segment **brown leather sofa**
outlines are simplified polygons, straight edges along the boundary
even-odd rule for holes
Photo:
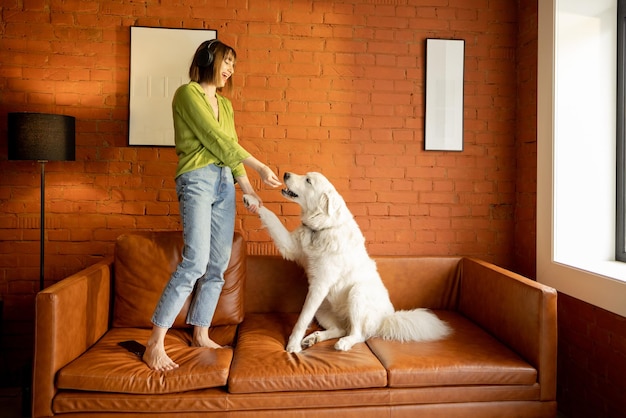
[[[162,289],[179,260],[182,243],[180,232],[152,232],[123,235],[117,240],[115,255],[55,284],[37,294],[33,404],[33,416],[102,417],[150,416],[179,417],[464,417],[556,417],[556,358],[557,346],[556,291],[480,260],[460,257],[376,257],[376,261],[396,309],[430,307],[453,327],[454,333],[444,340],[424,343],[401,343],[373,338],[347,352],[334,351],[332,339],[295,354],[288,354],[284,348],[306,293],[306,278],[301,268],[276,256],[246,256],[244,239],[236,233],[233,254],[212,329],[212,338],[228,347],[216,350],[189,347],[190,331],[184,324],[186,306],[166,339],[166,349],[181,368],[163,374],[149,370],[138,356],[117,345],[120,341],[135,340],[145,344],[150,332],[150,316]]]

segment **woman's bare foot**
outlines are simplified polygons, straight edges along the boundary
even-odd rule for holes
[[[222,348],[221,346],[209,338],[209,327],[202,327],[196,326],[194,328],[192,344],[191,345],[195,347],[200,347],[216,349]]]
[[[152,370],[159,371],[169,371],[180,367],[166,354],[164,346],[164,340],[167,329],[155,326],[154,325],[151,337],[150,337],[146,346],[146,350],[142,359]]]

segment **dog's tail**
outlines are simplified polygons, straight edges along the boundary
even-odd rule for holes
[[[381,337],[385,339],[403,341],[430,341],[443,338],[451,333],[450,327],[443,321],[437,317],[434,313],[427,309],[414,309],[397,311],[392,314],[385,317],[381,323],[378,334]]]

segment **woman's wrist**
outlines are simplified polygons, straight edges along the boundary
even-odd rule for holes
[[[235,179],[239,185],[240,188],[244,194],[253,194],[254,190],[247,176],[240,176]]]
[[[264,168],[266,166],[255,157],[251,156],[243,160],[244,165],[245,165],[253,169],[258,172]]]

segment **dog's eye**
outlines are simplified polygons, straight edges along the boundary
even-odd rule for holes
[[[310,178],[306,178],[306,182],[309,184],[311,184],[311,179]]]

